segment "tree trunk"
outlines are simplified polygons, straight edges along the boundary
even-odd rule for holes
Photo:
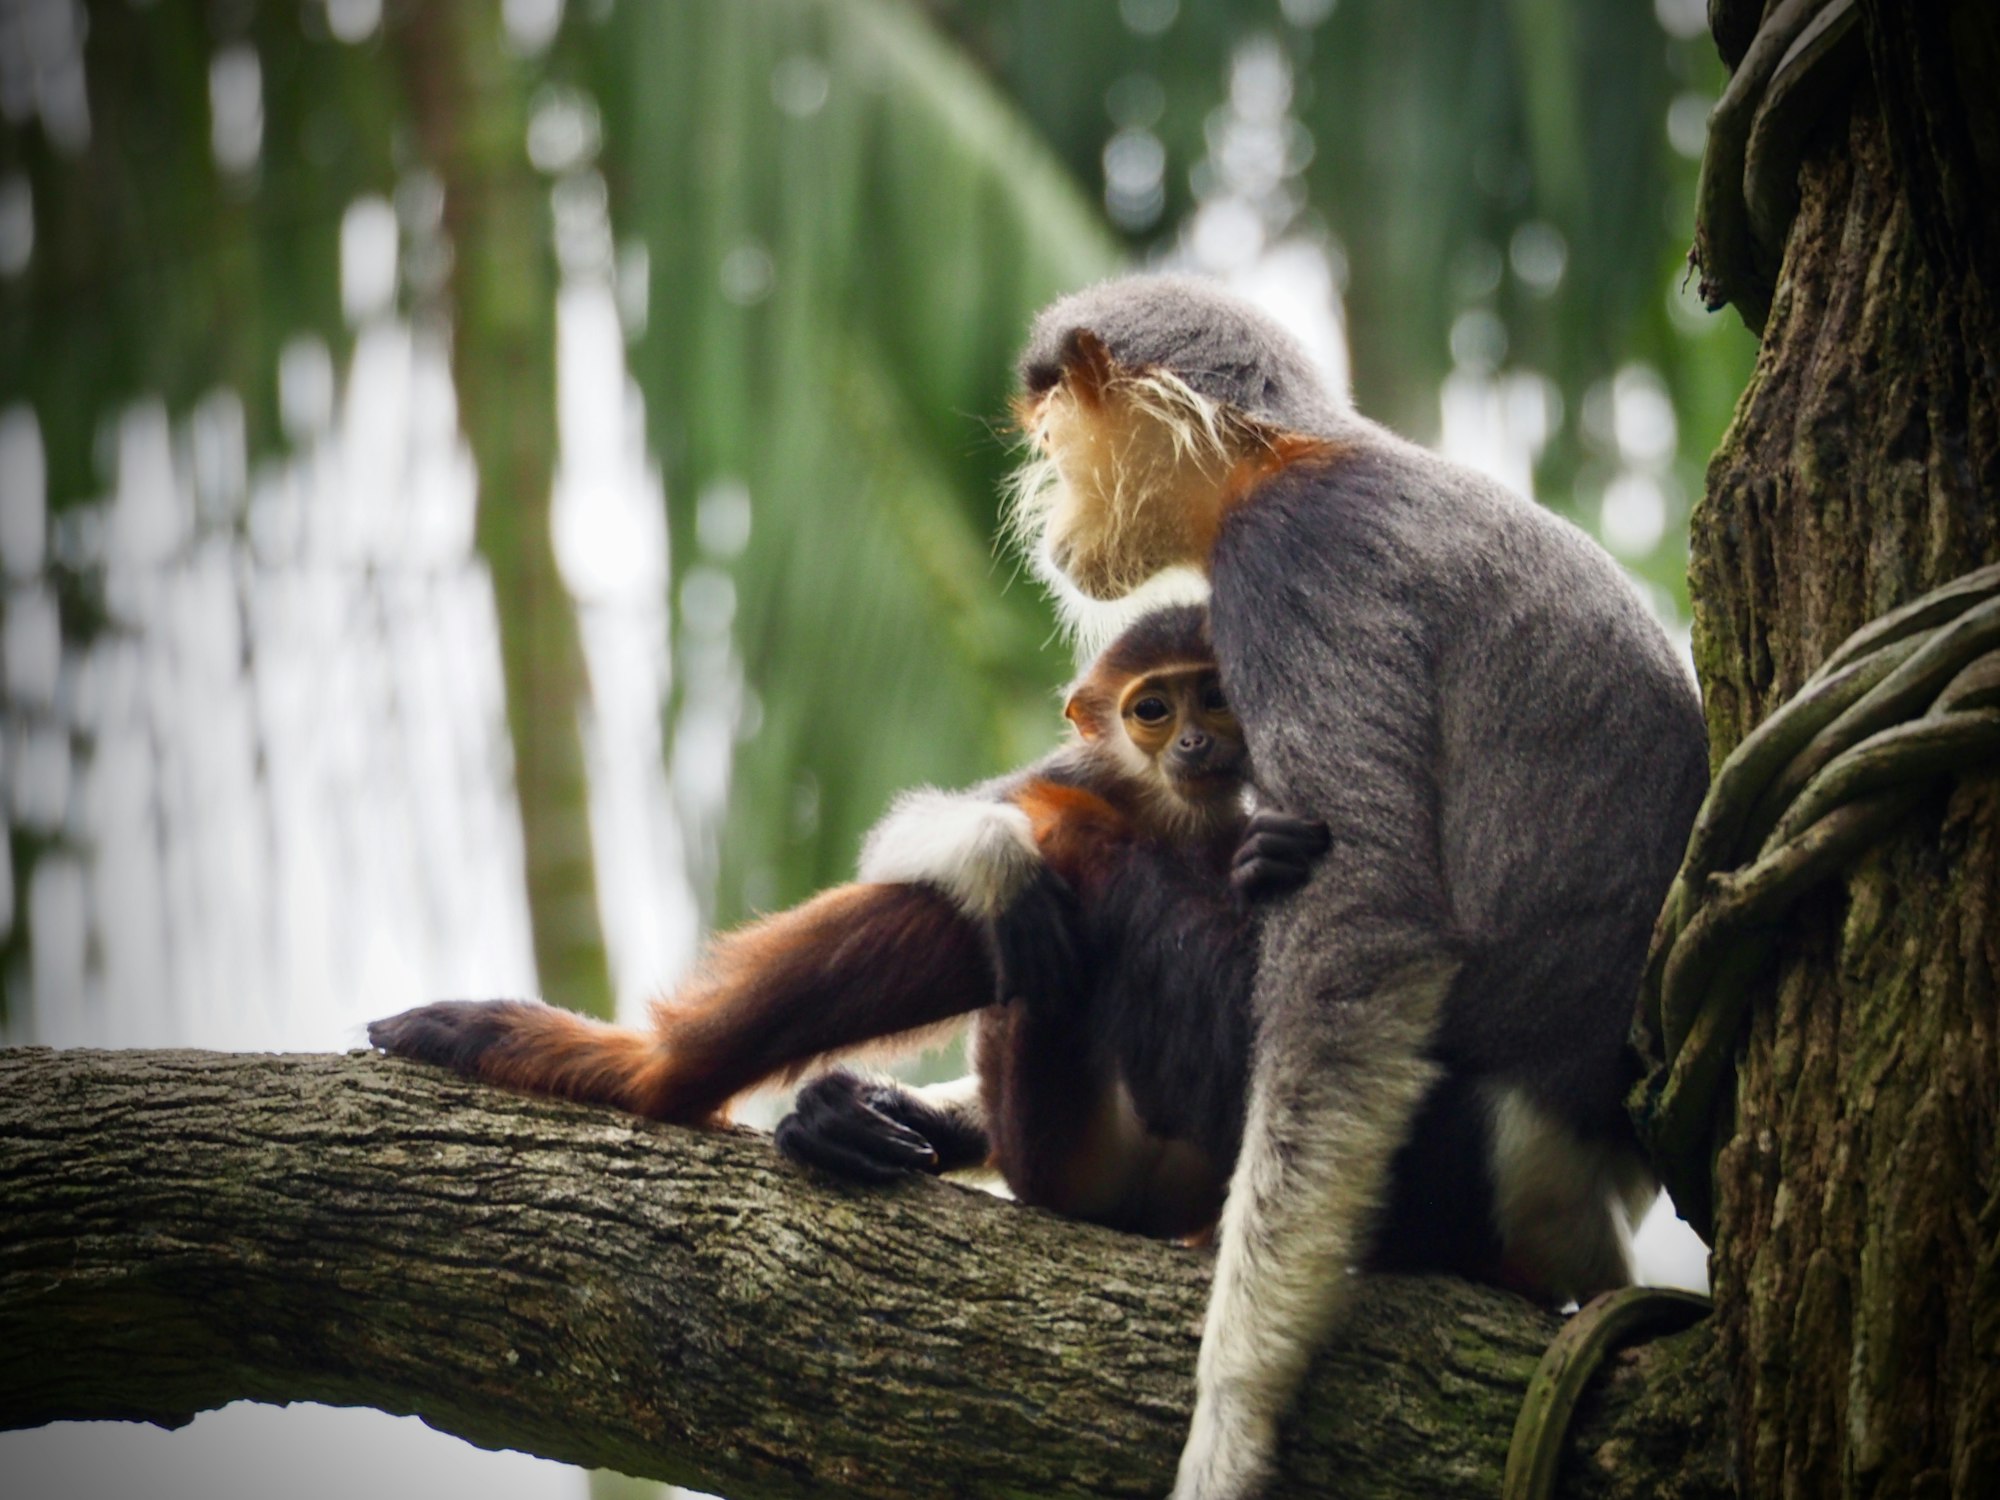
[[[1985,773],[1941,784],[1890,839],[1794,915],[1739,1060],[1735,1130],[1717,1165],[1718,1233],[1713,1266],[1742,1490],[1750,1496],[1989,1495],[2000,1465],[2000,1057],[1995,975],[2000,969],[2000,782]],[[1693,530],[1696,649],[1716,763],[1854,629],[1898,604],[2000,556],[2000,328],[1995,309],[2000,143],[1993,107],[2000,70],[2000,23],[1987,3],[1895,6],[1862,5],[1870,68],[1851,103],[1821,124],[1801,171],[1801,197],[1756,377],[1715,460]]]
[[[0,1053],[0,1178],[8,1207],[0,1250],[0,1428],[87,1417],[176,1422],[233,1399],[313,1400],[415,1413],[474,1442],[749,1496],[1147,1495],[1165,1491],[1188,1418],[1208,1256],[1067,1222],[975,1192],[923,1180],[888,1192],[828,1186],[792,1168],[747,1132],[702,1132],[521,1098],[386,1058],[22,1051]],[[1281,1495],[1493,1496],[1525,1382],[1559,1320],[1515,1297],[1444,1278],[1381,1278],[1362,1288],[1349,1329],[1317,1362],[1309,1398],[1289,1429]],[[1714,1429],[1722,1407],[1706,1332],[1701,1330],[1620,1354],[1582,1412],[1563,1492],[1591,1496],[1727,1495]]]

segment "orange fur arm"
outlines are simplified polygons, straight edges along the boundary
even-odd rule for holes
[[[444,1066],[464,1074],[520,1091],[619,1107],[636,1113],[652,1114],[667,1085],[669,1060],[649,1033],[607,1024],[535,1000],[439,1001],[369,1024],[370,1043],[390,1054]]]
[[[827,1054],[920,1031],[993,1003],[995,977],[985,935],[942,891],[921,884],[850,884],[724,936],[712,947],[699,974],[677,995],[654,1003],[654,1025],[675,1062],[675,1090],[683,1117],[711,1113],[735,1095],[770,1078],[792,1078]]]
[[[930,1026],[991,1003],[994,979],[983,935],[942,893],[926,886],[857,884],[835,888],[797,907],[724,935],[711,947],[699,973],[673,997],[654,1002],[652,1032],[614,1026],[532,1001],[444,1002],[423,1006],[369,1026],[370,1042],[388,1053],[438,1064],[519,1091],[610,1105],[659,1119],[693,1122],[711,1118],[734,1096],[769,1079],[793,1076],[822,1055]]]

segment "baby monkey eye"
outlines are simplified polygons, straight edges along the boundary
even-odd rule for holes
[[[1148,696],[1139,700],[1132,705],[1131,712],[1141,723],[1148,725],[1156,725],[1164,721],[1169,715],[1171,711],[1165,700],[1157,696]]]
[[[1201,706],[1204,711],[1215,713],[1225,713],[1229,711],[1229,706],[1223,693],[1219,686],[1211,684],[1203,689],[1201,696]]]

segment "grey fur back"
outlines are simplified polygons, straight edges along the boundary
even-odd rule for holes
[[[1693,685],[1659,628],[1610,559],[1576,529],[1483,479],[1380,432],[1363,457],[1337,466],[1328,482],[1291,481],[1232,520],[1217,551],[1214,635],[1265,792],[1280,804],[1312,811],[1350,801],[1355,782],[1388,778],[1416,788],[1420,826],[1354,827],[1291,916],[1324,940],[1326,923],[1353,925],[1356,887],[1377,906],[1363,921],[1443,935],[1466,964],[1448,999],[1436,1043],[1452,1067],[1517,1085],[1588,1134],[1623,1133],[1624,1048],[1646,942],[1706,785],[1705,734]],[[1421,864],[1436,868],[1436,888],[1411,876]],[[1406,841],[1433,845],[1415,862]]]

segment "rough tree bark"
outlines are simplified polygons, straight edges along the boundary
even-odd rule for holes
[[[2000,996],[2000,782],[1986,774],[1947,784],[1890,841],[1798,913],[1740,1059],[1735,1134],[1718,1162],[1715,1282],[1743,1493],[1757,1496],[1992,1495],[2000,1465]],[[2000,555],[2000,235],[2000,139],[1994,84],[2000,77],[2000,16],[1989,3],[1902,5],[1861,5],[1869,68],[1850,104],[1822,122],[1801,170],[1801,199],[1754,381],[1713,464],[1692,540],[1697,654],[1717,762],[1850,632],[1883,611]],[[1717,34],[1748,35],[1761,5],[1718,5]]]
[[[232,1399],[309,1400],[410,1412],[474,1441],[745,1496],[1147,1495],[1165,1491],[1188,1415],[1207,1255],[1078,1225],[934,1181],[877,1193],[815,1182],[746,1132],[699,1132],[509,1095],[387,1058],[21,1051],[0,1052],[0,1428],[82,1417],[177,1422]],[[1288,1439],[1282,1495],[1493,1496],[1522,1390],[1558,1319],[1516,1298],[1443,1278],[1378,1278],[1362,1289],[1349,1332],[1324,1354]],[[1705,1331],[1619,1354],[1578,1424],[1563,1492],[1591,1496],[1721,1496],[1720,1392]]]

